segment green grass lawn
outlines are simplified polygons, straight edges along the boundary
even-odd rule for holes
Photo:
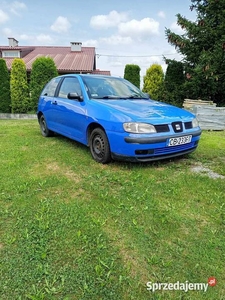
[[[207,172],[197,173],[192,171],[193,167],[200,165],[218,174],[225,176],[225,132],[203,132],[199,147],[193,154],[178,159],[144,164],[116,162],[106,165],[97,164],[91,157],[89,149],[75,142],[58,135],[52,138],[43,138],[40,133],[37,120],[0,120],[0,164],[1,168],[0,195],[0,300],[30,299],[34,300],[45,299],[129,300],[164,299],[225,299],[225,274],[224,270],[225,252],[225,179],[221,178],[216,179],[209,177]],[[217,283],[214,287],[209,286],[206,292],[200,291],[159,290],[154,292],[147,290],[147,282],[158,283],[207,283],[208,277],[216,277]]]

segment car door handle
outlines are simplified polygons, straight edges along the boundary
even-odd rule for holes
[[[52,101],[51,104],[56,105],[57,105],[57,101]]]

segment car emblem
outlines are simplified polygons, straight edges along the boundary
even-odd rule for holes
[[[181,128],[179,124],[176,124],[175,127],[177,131],[180,130],[181,130]]]

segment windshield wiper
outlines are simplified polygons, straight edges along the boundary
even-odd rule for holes
[[[136,93],[134,90],[134,92],[130,94],[130,96],[124,98],[127,99],[147,99],[145,100],[149,99],[149,95],[146,93],[141,93],[143,94]]]
[[[124,97],[124,99],[148,99],[140,96],[134,95],[130,95],[132,96]]]
[[[120,99],[120,97],[116,96],[104,95],[106,96],[98,97],[98,99]]]

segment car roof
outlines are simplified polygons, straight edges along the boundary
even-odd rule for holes
[[[84,74],[68,73],[69,74],[64,74],[56,77],[64,78],[67,77],[77,77],[86,78],[84,77],[93,78],[113,78],[120,79],[121,77],[112,76],[108,75],[94,74]]]

